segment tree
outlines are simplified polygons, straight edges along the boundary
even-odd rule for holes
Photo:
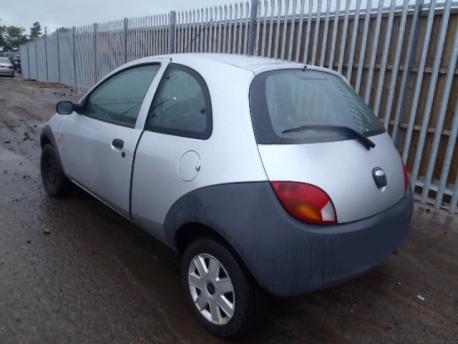
[[[5,47],[7,45],[5,40],[4,36],[6,32],[6,27],[2,25],[0,25],[0,47]],[[0,21],[1,23],[1,19]]]
[[[34,40],[39,38],[42,34],[42,31],[41,26],[39,22],[34,22],[31,28],[30,29],[30,34],[29,36],[30,40]]]
[[[22,44],[26,43],[28,39],[25,33],[25,29],[20,27],[14,26],[10,26],[0,25],[0,46],[4,47],[6,51],[10,50],[13,48],[18,48]]]
[[[6,35],[5,40],[9,48],[16,48],[20,46],[18,45],[24,44],[27,40],[27,38],[25,34],[24,35],[25,29],[22,29],[24,28],[13,26],[10,26],[6,27]]]

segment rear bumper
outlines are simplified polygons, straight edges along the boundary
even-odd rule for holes
[[[15,71],[14,69],[0,68],[0,75],[9,76],[10,76],[14,75]]]
[[[261,249],[254,255],[250,255],[254,262],[248,263],[251,271],[260,285],[270,293],[280,296],[293,296],[338,284],[358,276],[372,269],[384,261],[399,247],[406,237],[410,226],[413,204],[412,192],[410,190],[403,199],[394,206],[375,216],[356,222],[328,227],[320,227],[305,225],[289,219],[277,227],[264,230],[265,235],[262,239]],[[274,231],[283,235],[272,234]]]
[[[201,223],[217,231],[236,251],[260,286],[271,294],[282,296],[292,296],[337,284],[357,276],[375,267],[391,255],[401,244],[407,235],[411,219],[413,204],[413,198],[411,190],[395,205],[379,214],[363,220],[335,226],[321,226],[304,224],[293,219],[281,206],[268,182],[217,185],[197,190],[176,201],[168,214],[164,226],[166,242],[176,247],[175,236],[177,230],[185,223]]]

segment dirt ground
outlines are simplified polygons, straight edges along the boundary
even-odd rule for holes
[[[39,134],[44,122],[53,114],[56,101],[76,98],[68,88],[17,79],[12,80],[1,78],[0,83],[0,343],[221,343],[199,326],[187,305],[179,281],[179,258],[167,248],[82,191],[75,193],[72,197],[58,201],[47,197],[42,188],[39,173]],[[412,230],[408,239],[399,251],[378,268],[355,280],[333,288],[290,299],[268,299],[259,324],[251,333],[236,341],[245,343],[458,343],[458,219],[445,212],[416,206]]]

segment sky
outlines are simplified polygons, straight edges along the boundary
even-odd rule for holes
[[[165,13],[171,10],[176,10],[207,7],[234,2],[230,0],[126,0],[62,0],[58,1],[54,0],[30,0],[26,1],[8,0],[0,0],[0,25],[12,25],[24,27],[28,32],[33,22],[39,21],[43,28],[48,27],[49,32],[53,32],[58,27],[68,27],[89,24],[96,22],[104,22],[127,17],[134,17]]]
[[[48,27],[48,33],[54,32],[58,27],[69,27],[110,21],[127,17],[135,17],[166,13],[172,10],[181,10],[198,8],[250,1],[250,0],[130,0],[59,0],[29,0],[25,1],[11,0],[0,0],[0,25],[14,25],[24,27],[27,33],[34,22],[39,21],[42,27]],[[355,8],[356,0],[350,0],[350,8]],[[326,9],[327,0],[322,0],[322,9]],[[346,0],[340,0],[340,7],[344,8]],[[402,5],[404,0],[394,0],[397,5]],[[365,7],[368,0],[362,0],[361,7]],[[372,0],[373,8],[377,6],[378,0]],[[384,0],[385,6],[389,6],[391,0]],[[331,0],[331,7],[335,6],[337,0]],[[319,0],[313,2],[315,8]],[[406,0],[412,4],[416,0]],[[437,0],[439,4],[445,0]],[[302,0],[297,0],[298,5]],[[424,0],[426,4],[430,0]],[[304,0],[307,4],[309,0]]]

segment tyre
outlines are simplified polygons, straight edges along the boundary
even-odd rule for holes
[[[204,327],[212,333],[221,337],[234,337],[242,334],[252,325],[255,317],[255,307],[259,294],[257,287],[231,252],[224,246],[216,241],[209,239],[199,239],[189,245],[185,252],[182,263],[182,278],[186,296],[195,314]]]
[[[64,196],[68,194],[71,188],[71,183],[64,174],[58,154],[55,148],[50,144],[46,144],[42,150],[40,167],[41,167],[42,182],[45,190],[47,194],[53,197],[59,198]]]

